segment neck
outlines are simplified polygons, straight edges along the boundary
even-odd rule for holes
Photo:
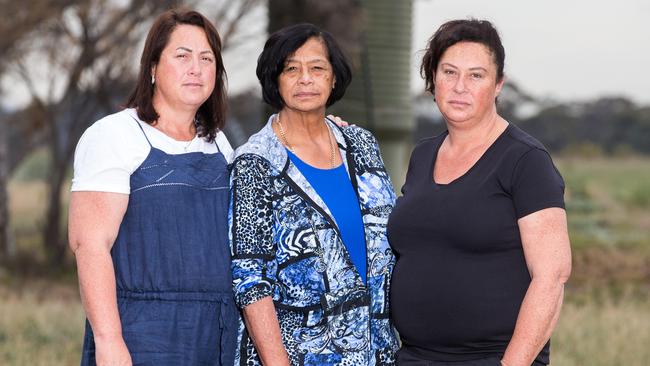
[[[491,142],[507,127],[508,123],[494,111],[479,121],[473,122],[465,122],[458,124],[451,122],[447,122],[448,136],[448,143],[450,148],[461,150],[470,149],[476,146]]]
[[[287,132],[287,136],[290,136],[300,141],[309,141],[306,139],[314,139],[327,138],[328,129],[324,122],[325,114],[325,110],[307,113],[292,110],[285,108],[279,112],[280,121]]]
[[[167,135],[177,140],[190,140],[194,138],[196,134],[196,130],[194,124],[194,120],[197,110],[195,109],[180,109],[174,108],[168,104],[163,102],[159,99],[154,97],[153,104],[156,111],[160,117],[155,122],[154,127],[158,129]]]

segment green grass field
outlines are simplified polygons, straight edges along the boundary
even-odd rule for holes
[[[650,357],[650,251],[650,159],[633,158],[601,160],[559,159],[555,160],[567,183],[566,198],[574,260],[573,275],[566,289],[566,298],[561,317],[552,339],[552,365],[567,366],[609,366],[613,365],[646,366]],[[18,278],[17,274],[0,268],[0,365],[78,365],[82,339],[84,318],[73,276],[58,274],[55,279],[44,279],[42,275],[31,275],[27,278]],[[41,182],[14,181],[10,186],[12,223],[20,258],[32,258],[28,265],[37,265],[42,258],[38,231],[41,226],[45,188]]]

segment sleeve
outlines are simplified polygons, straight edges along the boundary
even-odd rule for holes
[[[143,142],[135,141],[132,130],[124,129],[121,121],[115,119],[99,120],[87,129],[80,139],[75,150],[74,163],[74,170],[71,191],[97,191],[130,194],[130,176],[146,157],[149,147],[142,136]]]
[[[538,148],[533,148],[520,157],[515,166],[513,171],[512,186],[512,193],[517,219],[546,208],[555,207],[564,208],[564,182],[562,177],[554,165],[548,152]]]
[[[231,267],[233,278],[233,288],[237,305],[241,308],[273,294],[273,288],[276,282],[275,259],[275,252],[276,248],[273,238],[273,216],[270,165],[261,158],[250,155],[244,155],[237,158],[233,164],[231,176],[231,194],[229,214],[229,232],[232,255]]]

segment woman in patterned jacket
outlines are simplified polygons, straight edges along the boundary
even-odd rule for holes
[[[340,128],[324,117],[326,108],[341,98],[351,79],[350,68],[331,35],[310,24],[301,24],[282,29],[270,36],[258,61],[257,72],[263,91],[264,101],[280,112],[270,117],[266,125],[236,152],[231,178],[230,236],[233,256],[232,269],[236,303],[242,308],[244,324],[240,325],[237,365],[392,365],[398,344],[396,335],[388,314],[388,296],[394,257],[386,238],[386,222],[396,200],[392,185],[383,164],[375,138],[367,131],[355,126]]]

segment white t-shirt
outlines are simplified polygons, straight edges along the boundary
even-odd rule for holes
[[[215,153],[221,151],[229,164],[232,160],[234,152],[225,135],[220,130],[216,137],[217,148],[214,142],[209,143],[204,139],[197,136],[192,141],[176,141],[162,132],[139,119],[135,109],[126,109],[119,112],[105,117],[97,121],[86,130],[80,139],[75,150],[74,169],[71,191],[96,191],[121,193],[130,194],[130,175],[144,162],[150,151],[150,146],[138,124],[139,123],[152,145],[168,154],[180,154],[192,152]]]

